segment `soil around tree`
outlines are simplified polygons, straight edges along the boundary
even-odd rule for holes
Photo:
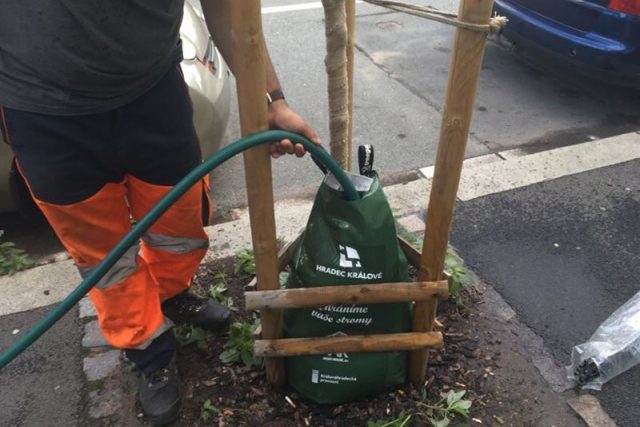
[[[340,405],[318,405],[304,399],[291,387],[276,388],[267,383],[264,371],[239,364],[223,365],[219,358],[227,339],[225,335],[209,336],[205,350],[193,344],[180,347],[177,362],[183,384],[183,409],[175,426],[337,427],[366,426],[369,421],[391,421],[403,414],[412,416],[404,426],[431,426],[423,405],[437,403],[451,391],[466,390],[464,398],[473,401],[469,419],[455,418],[450,425],[493,426],[582,426],[565,402],[566,396],[554,392],[535,369],[526,350],[526,343],[519,342],[517,319],[510,321],[495,318],[484,307],[484,286],[479,284],[465,288],[464,297],[467,302],[462,308],[449,301],[440,304],[437,319],[438,327],[444,337],[444,348],[430,351],[425,387],[418,390],[409,385]],[[232,257],[202,265],[194,279],[193,291],[205,295],[210,286],[220,281],[220,272],[224,273],[228,295],[232,298],[237,309],[233,320],[253,322],[253,315],[244,311],[243,291],[253,276],[235,273]],[[202,416],[207,401],[215,410],[209,411],[205,421]],[[389,423],[389,427],[402,425]]]

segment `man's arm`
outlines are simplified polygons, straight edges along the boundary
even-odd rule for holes
[[[233,42],[231,24],[231,0],[200,0],[209,31],[218,49],[233,72],[235,68]],[[268,111],[269,128],[286,130],[302,134],[316,144],[321,144],[320,139],[316,132],[305,122],[303,118],[290,108],[284,99],[271,102]],[[263,37],[261,38],[265,65],[265,72],[267,92],[271,92],[281,89],[280,84]],[[285,153],[294,153],[298,156],[304,155],[304,148],[299,144],[294,145],[287,139],[271,145],[272,156],[276,158]]]

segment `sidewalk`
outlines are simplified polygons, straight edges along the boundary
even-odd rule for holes
[[[533,154],[516,151],[494,154],[468,160],[465,165],[459,191],[460,201],[467,201],[540,182],[640,158],[640,134],[633,133]],[[567,423],[558,425],[580,425],[567,409],[566,400],[576,393],[569,391],[561,369],[550,355],[544,341],[519,320],[518,316],[492,287],[485,285],[485,301],[481,309],[486,315],[485,324],[489,329],[493,325],[514,338],[499,345],[496,351],[513,354],[515,362],[503,368],[505,377],[521,375],[526,384],[520,389],[524,396],[528,389],[526,381],[532,381],[543,395],[536,396],[541,411],[556,415]],[[87,386],[84,393],[76,393],[77,402],[59,401],[60,405],[80,407],[82,399],[87,399],[87,409],[81,413],[78,421],[80,425],[136,425],[131,386],[127,381],[118,353],[103,346],[90,305],[85,302],[79,308],[79,322],[67,324],[66,329],[83,329],[82,345],[76,348],[83,359],[82,366]],[[81,281],[69,259],[31,269],[9,277],[0,277],[0,288],[4,297],[0,300],[0,320],[22,312],[53,304],[68,294]],[[431,185],[430,170],[426,168],[421,171],[427,178],[385,187],[385,191],[399,223],[410,232],[421,234],[424,228],[423,215]],[[248,213],[244,208],[235,212],[235,220],[207,228],[211,246],[205,262],[227,257],[251,246]],[[277,236],[287,242],[295,237],[303,227],[312,205],[312,200],[283,200],[276,203]],[[17,399],[15,404],[24,406],[9,408],[9,420],[21,420],[19,414],[31,411],[29,403],[48,397],[46,390],[24,390],[31,398]],[[4,374],[0,383],[0,403],[4,401],[4,394],[13,392],[13,388]],[[0,323],[3,348],[13,339],[4,335],[15,332],[11,327]],[[39,366],[27,366],[35,373],[40,371]],[[63,342],[49,342],[51,346],[63,345]],[[68,364],[79,363],[70,357]],[[48,360],[39,360],[45,366]]]

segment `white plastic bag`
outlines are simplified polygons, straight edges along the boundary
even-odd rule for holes
[[[572,381],[583,388],[600,390],[603,384],[616,376],[640,363],[640,292],[637,292],[632,298],[619,308],[601,324],[588,341],[573,348],[571,358],[571,365],[567,367],[568,379]]]

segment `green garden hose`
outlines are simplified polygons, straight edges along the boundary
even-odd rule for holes
[[[76,304],[109,270],[133,244],[137,243],[145,231],[190,188],[212,170],[239,153],[255,146],[285,139],[289,139],[294,143],[302,144],[307,152],[314,156],[329,169],[341,184],[347,200],[358,200],[360,196],[348,177],[331,156],[322,148],[312,143],[301,135],[284,131],[265,131],[245,137],[221,149],[189,173],[150,210],[125,236],[107,255],[104,259],[77,287],[30,330],[15,343],[0,355],[0,370],[32,344]]]

